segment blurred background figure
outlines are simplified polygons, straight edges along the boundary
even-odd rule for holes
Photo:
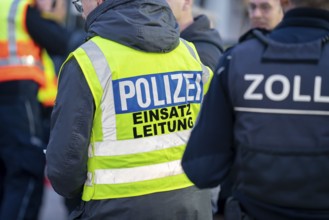
[[[57,93],[57,76],[59,72],[61,66],[64,61],[70,52],[74,50],[84,42],[86,35],[81,26],[77,25],[73,27],[69,28],[68,25],[68,19],[74,19],[74,14],[70,13],[69,7],[72,3],[65,0],[36,0],[36,5],[40,12],[42,17],[63,27],[70,33],[70,37],[66,39],[67,43],[67,49],[65,53],[57,54],[59,53],[52,53],[48,55],[47,51],[43,49],[45,75],[46,79],[46,84],[39,89],[38,96],[39,101],[42,105],[42,119],[44,142],[48,143],[50,132],[50,118],[51,114],[54,104]],[[80,201],[80,198],[68,199],[61,198],[61,201],[64,201],[65,208],[68,212],[72,211],[75,207]]]
[[[36,0],[36,4],[38,9],[41,11],[42,17],[47,18],[54,21],[62,25],[64,25],[67,17],[67,2],[64,0]]]
[[[47,143],[49,138],[50,128],[50,117],[51,113],[55,100],[57,92],[57,76],[61,65],[66,58],[68,54],[82,44],[86,35],[74,30],[69,30],[66,26],[66,22],[68,14],[67,4],[66,0],[35,0],[35,6],[38,10],[42,19],[55,25],[56,27],[52,28],[54,32],[59,27],[65,31],[64,36],[60,36],[61,33],[56,33],[56,37],[66,42],[65,45],[57,45],[58,47],[62,47],[63,51],[60,53],[54,52],[51,50],[44,48],[42,50],[42,58],[44,67],[45,77],[45,85],[41,86],[38,93],[38,99],[42,106],[42,119],[44,142]]]
[[[180,31],[180,37],[188,41],[192,42],[195,46],[201,60],[203,64],[209,67],[214,71],[221,56],[223,51],[222,45],[222,41],[219,33],[213,26],[214,21],[211,21],[208,15],[206,15],[210,12],[200,8],[195,5],[193,0],[166,0],[172,10],[175,17],[179,25]],[[213,213],[217,213],[218,209],[218,200],[220,188],[219,186],[212,190],[212,205]]]
[[[0,15],[0,114],[0,220],[15,220],[19,219],[32,220],[37,220],[43,194],[45,157],[43,151],[45,144],[45,132],[42,121],[42,107],[54,102],[48,100],[50,96],[44,95],[49,91],[56,92],[56,77],[53,63],[48,54],[64,55],[68,53],[69,41],[72,35],[67,30],[57,23],[65,13],[58,16],[56,21],[43,17],[43,9],[50,6],[57,7],[56,1],[48,0],[52,4],[40,4],[27,0],[5,0],[1,2]],[[47,81],[51,83],[50,90],[46,89]],[[39,100],[45,104],[40,106]]]
[[[173,12],[179,25],[181,38],[182,38],[193,43],[195,46],[202,62],[213,70],[215,69],[218,61],[223,52],[222,45],[222,41],[218,31],[211,26],[211,22],[209,18],[204,14],[198,14],[206,11],[194,10],[194,0],[167,0],[167,1]],[[193,12],[198,11],[198,13],[196,16]]]
[[[74,50],[83,43],[86,36],[84,31],[82,30],[82,26],[75,22],[79,22],[79,17],[75,16],[70,8],[71,2],[64,0],[36,0],[36,4],[41,13],[42,17],[57,23],[62,26],[66,28],[66,30],[70,32],[70,38],[66,39],[67,43],[67,52],[64,54],[57,54],[51,53],[49,54],[53,60],[56,73],[58,73],[61,66],[68,54]]]
[[[281,5],[280,0],[245,0],[245,3],[247,8],[248,14],[250,21],[251,28],[260,28],[268,30],[271,30],[281,22],[284,13]]]

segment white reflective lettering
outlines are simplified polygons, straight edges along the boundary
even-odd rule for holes
[[[186,100],[186,98],[184,97],[179,97],[179,94],[182,89],[183,79],[183,75],[181,74],[176,74],[171,76],[172,79],[177,80],[176,88],[174,92],[174,98],[173,96],[174,102],[175,103],[185,102]]]
[[[314,101],[317,102],[325,103],[329,103],[329,97],[327,96],[321,96],[322,84],[322,78],[320,76],[316,76],[318,77],[315,77],[314,90]]]
[[[285,100],[290,96],[292,97],[292,101],[297,102],[312,102],[312,98],[315,103],[329,103],[329,96],[323,95],[322,86],[322,76],[313,76],[314,84],[313,91],[309,94],[302,94],[302,75],[295,75],[291,81],[284,75],[277,74],[269,76],[266,80],[265,78],[264,80],[265,75],[259,74],[246,74],[243,78],[247,81],[251,80],[252,82],[250,86],[247,89],[243,96],[245,100],[262,100],[264,95],[269,99],[273,101],[281,101]],[[282,86],[282,90],[278,92],[274,92],[274,87],[273,87],[275,83],[280,83]],[[264,88],[259,86],[263,80],[265,81]],[[254,93],[258,88],[261,93]],[[307,78],[308,81],[313,79]]]
[[[196,84],[197,90],[196,97],[196,101],[200,101],[201,99],[202,91],[201,86],[201,82],[202,78],[200,74],[199,73],[196,77],[195,86]]]
[[[130,98],[134,97],[135,95],[134,83],[131,81],[123,81],[119,83],[120,97],[121,105],[121,109],[124,111],[128,109],[127,106],[127,99]],[[128,88],[129,91],[126,94],[125,88]]]
[[[186,96],[188,101],[194,101],[195,97],[193,96],[189,96],[189,92],[190,90],[194,90],[195,88],[195,84],[190,84],[190,83],[189,79],[193,79],[194,75],[192,74],[184,74],[184,76],[186,83]]]
[[[152,88],[154,103],[155,106],[160,106],[165,104],[165,100],[159,100],[158,93],[158,89],[156,79],[157,78],[153,77],[151,78]]]
[[[311,96],[309,95],[301,95],[301,76],[298,75],[294,77],[293,95],[293,101],[300,102],[310,102],[311,100]]]
[[[166,97],[167,104],[171,104],[172,103],[171,94],[171,90],[170,86],[169,77],[170,76],[166,75],[164,77],[164,82]]]
[[[265,87],[265,93],[270,100],[277,101],[281,101],[287,98],[289,94],[290,90],[290,84],[288,78],[282,75],[272,75],[266,80]],[[277,94],[273,92],[273,86],[274,82],[281,82],[282,86],[282,92]]]
[[[191,102],[195,101],[199,101],[202,99],[201,74],[189,73],[176,73],[169,75],[144,77],[134,78],[134,80],[124,80],[118,82],[120,96],[121,108],[122,111],[126,111],[130,108],[130,104],[133,109],[140,108],[144,109],[152,107],[163,106],[173,104],[185,103],[187,101]]]
[[[145,108],[149,107],[151,103],[150,92],[149,84],[147,80],[144,78],[139,78],[136,82],[136,87],[137,101],[140,107]],[[143,93],[145,96],[145,103],[143,100]],[[143,91],[142,86],[143,84],[144,89]]]
[[[264,78],[264,76],[260,74],[246,74],[244,77],[245,80],[248,81],[252,81],[252,82],[244,94],[244,99],[247,100],[262,100],[263,98],[263,94],[258,93],[254,93],[257,88],[260,84]]]

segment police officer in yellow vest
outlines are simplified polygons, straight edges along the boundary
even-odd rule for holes
[[[41,52],[43,48],[54,54],[66,54],[67,42],[70,35],[64,28],[51,21],[43,19],[39,11],[34,5],[33,0],[2,0],[0,8],[0,220],[15,220],[19,219],[30,220],[37,220],[39,211],[42,202],[44,182],[44,176],[45,156],[43,152],[44,146],[41,123],[40,104],[37,97],[38,90],[45,85],[45,70]]]
[[[212,77],[212,71],[201,63],[193,45],[179,38],[179,29],[172,13],[165,0],[83,0],[73,1],[86,18],[86,28],[88,32],[89,40],[71,54],[63,65],[59,78],[58,92],[52,116],[51,135],[47,150],[47,174],[56,192],[68,198],[81,196],[81,204],[70,214],[70,219],[125,220],[131,219],[142,220],[150,219],[155,220],[205,220],[212,219],[210,196],[210,192],[197,189],[189,180],[184,173],[181,166],[181,158],[188,138],[200,108],[200,104]]]

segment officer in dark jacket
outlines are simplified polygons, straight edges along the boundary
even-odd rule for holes
[[[167,0],[169,5],[172,10],[179,25],[180,31],[180,37],[194,44],[202,62],[204,64],[209,67],[214,71],[217,66],[219,58],[221,57],[223,51],[222,46],[222,41],[218,31],[211,27],[211,23],[209,19],[206,15],[199,15],[193,18],[193,1],[189,0]]]
[[[213,28],[211,28],[211,24],[209,18],[205,15],[199,15],[193,18],[193,22],[189,26],[182,30],[180,36],[184,39],[192,42],[195,46],[202,62],[209,67],[214,71],[217,66],[219,58],[222,56],[223,49],[222,48],[222,41],[220,36],[217,30]]]
[[[193,43],[203,64],[215,71],[219,60],[222,55],[223,51],[222,44],[222,40],[218,31],[212,27],[211,21],[205,14],[201,14],[194,17],[194,9],[193,7],[194,1],[188,0],[167,0],[167,4],[168,3],[179,25],[180,33],[180,37],[188,41]],[[212,201],[213,213],[220,212],[221,214],[223,210],[222,208],[225,198],[224,198],[227,193],[230,193],[230,188],[225,183],[224,188],[222,184],[220,189],[219,186],[212,189]],[[221,189],[221,195],[218,194]],[[218,208],[218,204],[219,202],[219,210]],[[220,201],[217,199],[220,198]]]
[[[234,175],[233,198],[227,204],[226,219],[247,219],[276,220],[301,219],[308,220],[329,219],[329,117],[329,77],[328,73],[329,65],[329,2],[325,0],[280,0],[286,12],[282,23],[269,34],[254,31],[241,43],[227,52],[222,59],[204,101],[201,113],[189,140],[182,162],[186,174],[201,189],[215,186],[223,181],[227,175]]]

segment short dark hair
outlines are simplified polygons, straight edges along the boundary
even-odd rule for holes
[[[327,0],[290,0],[293,4],[299,7],[308,7],[317,8],[321,8],[329,10],[329,1]]]

